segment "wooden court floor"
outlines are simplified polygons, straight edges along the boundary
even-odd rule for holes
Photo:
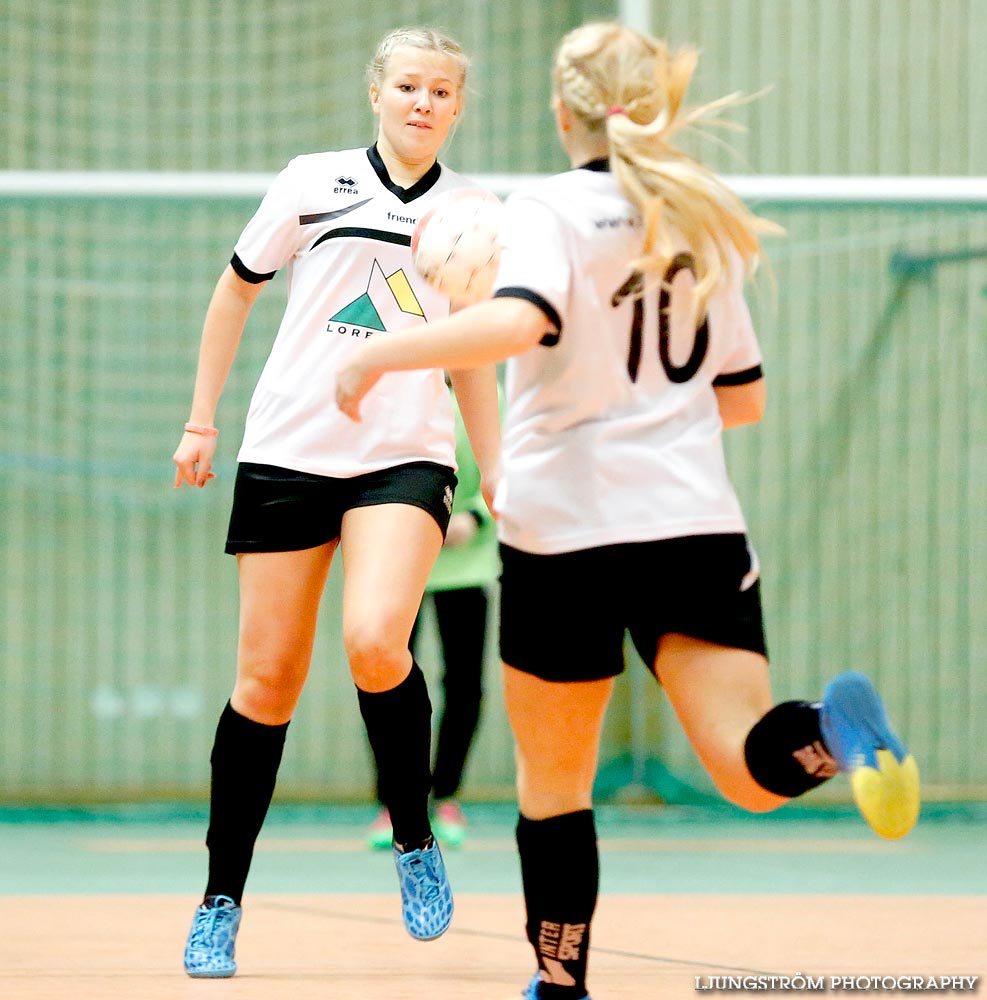
[[[0,924],[4,955],[0,995],[11,1000],[234,998],[241,1000],[414,1000],[506,1000],[517,997],[532,961],[521,939],[519,900],[513,896],[478,894],[460,897],[453,928],[438,942],[415,943],[402,932],[392,896],[264,895],[251,900],[238,941],[239,972],[232,981],[189,981],[180,968],[180,947],[189,922],[189,900],[168,896],[17,897],[5,899]],[[657,895],[605,895],[595,925],[590,987],[597,1000],[693,997],[722,977],[751,975],[874,976],[982,975],[986,964],[987,905],[983,898],[902,896],[667,896]]]
[[[359,823],[275,823],[259,845],[238,942],[239,972],[231,981],[190,981],[181,970],[181,954],[202,872],[201,822],[0,824],[0,996],[5,1000],[224,998],[243,1000],[515,1000],[532,970],[532,956],[523,936],[523,913],[508,821],[476,822],[468,848],[446,854],[456,893],[456,913],[451,931],[434,943],[413,942],[402,929],[390,861],[363,848]],[[697,818],[694,824],[665,816],[658,822],[601,824],[602,895],[594,927],[589,989],[595,1000],[699,997],[744,976],[881,977],[978,976],[987,974],[987,880],[982,823],[929,824],[899,844],[885,845],[851,822],[769,824]]]

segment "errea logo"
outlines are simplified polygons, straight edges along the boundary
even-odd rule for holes
[[[356,185],[356,181],[352,177],[346,176],[341,176],[336,178],[336,186],[333,191],[334,195],[343,193],[350,194],[359,194]]]

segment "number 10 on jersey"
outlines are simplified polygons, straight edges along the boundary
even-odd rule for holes
[[[685,383],[695,375],[705,358],[709,346],[708,318],[704,317],[698,328],[694,329],[692,349],[684,364],[678,365],[672,360],[670,347],[671,333],[671,289],[673,281],[680,271],[686,270],[694,274],[694,260],[690,253],[680,253],[674,257],[657,288],[658,346],[659,360],[668,379],[674,383]],[[627,369],[632,382],[637,382],[642,353],[644,314],[643,275],[636,270],[614,294],[611,301],[616,308],[629,296],[634,296]]]

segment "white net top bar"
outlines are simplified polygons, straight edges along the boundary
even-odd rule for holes
[[[765,203],[831,205],[863,204],[922,205],[987,205],[987,177],[897,176],[728,176],[724,179],[743,199]],[[0,197],[22,197],[189,198],[262,197],[273,178],[274,174],[206,172],[144,172],[0,171]],[[503,196],[541,175],[523,174],[472,175],[475,181]]]

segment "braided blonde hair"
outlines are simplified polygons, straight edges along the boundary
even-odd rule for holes
[[[469,64],[469,58],[460,44],[441,30],[429,27],[410,26],[394,29],[384,36],[379,43],[373,59],[367,67],[368,83],[380,87],[385,74],[388,61],[394,49],[400,46],[408,46],[427,50],[453,57],[460,67],[460,77],[458,81],[459,96],[461,102],[464,95]]]
[[[646,223],[641,257],[632,265],[645,276],[664,275],[676,252],[672,233],[678,233],[693,251],[697,308],[701,310],[730,267],[736,251],[748,274],[753,273],[762,252],[759,236],[784,232],[779,226],[752,213],[717,174],[674,146],[676,134],[699,124],[724,124],[715,120],[721,111],[746,100],[737,93],[689,110],[682,104],[698,60],[698,50],[688,46],[671,51],[666,44],[618,23],[598,22],[584,25],[565,35],[556,52],[553,73],[554,93],[592,133],[606,131],[611,169],[629,200],[639,209]]]

